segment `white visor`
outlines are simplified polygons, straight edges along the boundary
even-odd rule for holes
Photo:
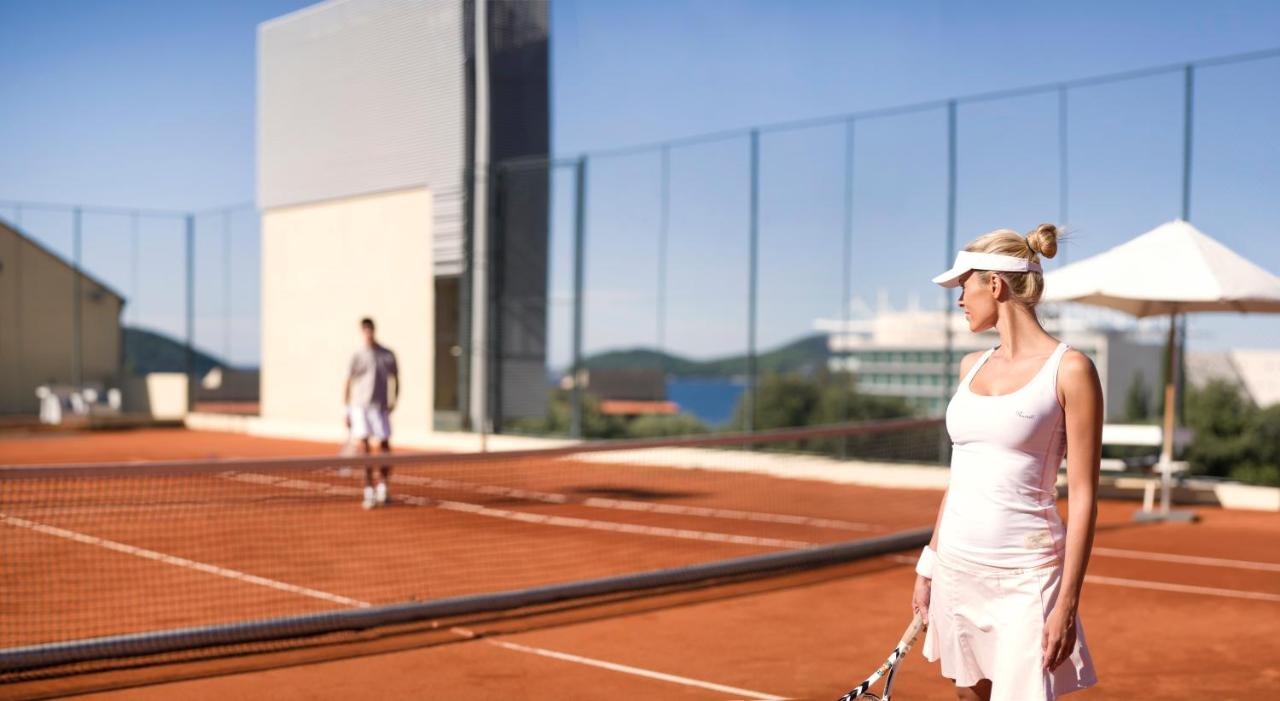
[[[945,288],[959,287],[959,279],[970,270],[981,270],[1007,272],[1043,272],[1040,264],[1018,257],[996,254],[962,251],[957,254],[955,263],[951,269],[933,278],[933,282]]]

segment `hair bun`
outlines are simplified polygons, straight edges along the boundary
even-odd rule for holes
[[[1034,252],[1046,258],[1053,258],[1057,251],[1057,240],[1059,236],[1058,228],[1052,224],[1046,223],[1040,225],[1026,236],[1027,246]]]

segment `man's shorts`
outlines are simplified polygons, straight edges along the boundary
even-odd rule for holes
[[[384,407],[376,406],[352,406],[347,409],[350,420],[351,438],[357,440],[373,439],[379,441],[389,440],[391,431],[388,412]]]

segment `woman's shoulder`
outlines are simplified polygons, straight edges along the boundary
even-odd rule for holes
[[[1060,374],[1065,373],[1077,374],[1082,373],[1087,374],[1097,372],[1092,360],[1087,354],[1069,346],[1063,353],[1060,364]]]
[[[978,350],[967,353],[961,360],[959,367],[959,374],[961,378],[965,377],[973,366],[988,350]]]
[[[1098,372],[1092,360],[1084,353],[1073,348],[1069,348],[1063,353],[1057,373],[1057,384],[1061,395],[1065,393],[1099,387],[1100,383]]]

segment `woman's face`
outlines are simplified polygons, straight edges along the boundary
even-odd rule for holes
[[[994,288],[1001,284],[997,275],[990,275],[988,281],[984,284],[982,277],[977,271],[970,271],[961,277],[960,294],[958,306],[963,309],[971,332],[978,333],[994,327],[997,319],[997,306]]]

